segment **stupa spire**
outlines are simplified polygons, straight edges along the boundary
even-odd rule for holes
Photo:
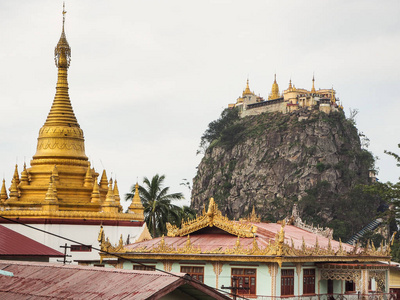
[[[56,87],[56,93],[51,108],[44,125],[39,132],[37,151],[33,158],[31,165],[44,164],[60,164],[58,158],[80,160],[73,163],[76,165],[81,165],[86,167],[88,163],[85,152],[83,132],[80,128],[72,107],[68,91],[69,89],[67,77],[67,71],[70,65],[71,55],[71,49],[68,43],[65,33],[65,6],[63,6],[63,20],[61,36],[55,48],[54,55],[56,67],[58,68],[58,77]]]
[[[72,108],[68,92],[67,70],[70,65],[71,57],[71,49],[68,43],[65,33],[64,24],[65,26],[65,6],[63,6],[63,19],[62,32],[59,40],[55,48],[54,55],[56,65],[58,69],[58,77],[56,89],[56,94],[53,103],[52,107],[46,121],[45,125],[58,124],[69,124],[75,127],[79,127],[78,123]]]
[[[7,200],[8,198],[8,197],[5,184],[5,179],[3,179],[3,181],[0,193],[0,200],[4,201],[3,202]]]
[[[100,201],[100,197],[99,186],[97,180],[98,175],[95,175],[95,178],[93,186],[93,190],[91,196],[91,202],[94,203],[99,203]]]
[[[312,86],[311,93],[316,93],[315,87],[314,83],[315,83],[314,75],[313,74],[312,82]]]
[[[268,98],[268,100],[272,100],[280,98],[279,87],[276,80],[276,72],[274,75],[274,83],[273,83],[271,92]]]
[[[247,82],[245,90],[243,92],[243,96],[247,95],[251,95],[252,93],[249,87],[249,79],[247,79]]]
[[[18,169],[18,165],[16,163],[13,177],[13,179],[15,182],[17,186],[18,186],[20,182],[19,177]]]
[[[140,198],[139,191],[139,187],[138,183],[136,183],[135,188],[135,193],[131,204],[128,209],[128,212],[131,213],[135,213],[141,215],[139,216],[143,216],[144,209]]]

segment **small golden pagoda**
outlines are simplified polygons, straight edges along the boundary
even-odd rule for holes
[[[276,80],[276,73],[274,76],[274,82],[272,86],[271,93],[269,95],[268,100],[274,100],[280,98],[281,98],[281,96],[279,91],[279,87]]]
[[[71,50],[66,37],[64,28],[66,11],[63,8],[63,22],[61,36],[55,49],[55,63],[58,69],[58,76],[55,96],[50,111],[44,124],[39,133],[36,152],[30,163],[31,167],[27,169],[25,163],[20,177],[16,165],[8,196],[4,179],[0,194],[0,214],[6,217],[35,218],[79,219],[104,220],[129,220],[144,221],[143,208],[140,202],[135,203],[135,210],[131,210],[127,213],[123,213],[116,181],[108,180],[105,169],[98,184],[99,174],[91,167],[85,152],[84,135],[75,116],[69,97],[67,74],[71,58]]]

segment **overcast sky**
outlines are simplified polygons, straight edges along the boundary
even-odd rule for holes
[[[118,181],[121,196],[129,191],[131,185],[145,176],[150,177],[157,173],[166,175],[166,184],[171,187],[171,192],[182,191],[189,200],[190,192],[181,184],[183,177],[192,180],[201,157],[196,155],[201,136],[208,124],[219,116],[223,108],[238,99],[249,77],[251,90],[266,98],[271,89],[275,71],[280,90],[286,89],[290,78],[296,87],[310,89],[314,73],[316,88],[335,88],[348,116],[350,108],[359,110],[356,120],[357,126],[370,140],[369,150],[378,157],[379,179],[383,181],[397,181],[399,176],[394,159],[383,153],[385,149],[399,152],[397,145],[400,141],[400,93],[400,1],[300,1],[231,1],[227,0],[179,1],[101,1],[68,0],[66,4],[66,35],[73,52],[69,74],[70,98],[79,123],[85,134],[86,152],[96,170],[101,173],[103,168]],[[24,160],[28,163],[36,151],[38,131],[44,123],[54,98],[57,73],[53,58],[54,50],[60,36],[62,21],[62,1],[47,0],[21,1],[0,1],[0,133],[0,169],[9,187],[15,163],[22,167]]]

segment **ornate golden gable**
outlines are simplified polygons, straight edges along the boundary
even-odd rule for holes
[[[169,223],[167,223],[167,227],[168,231],[167,236],[171,237],[184,236],[199,230],[206,227],[211,227],[215,226],[231,234],[235,235],[239,237],[254,237],[257,230],[257,227],[251,224],[240,222],[231,221],[227,217],[223,216],[216,203],[215,203],[213,198],[210,198],[209,206],[207,212],[203,211],[202,215],[193,220],[190,220],[186,222],[182,222],[182,225],[180,229],[176,226]]]
[[[99,234],[99,241],[101,249],[104,253],[100,253],[101,258],[108,257],[112,257],[112,253],[119,253],[125,255],[141,254],[144,255],[152,255],[156,254],[161,255],[199,255],[203,254],[208,255],[225,255],[230,257],[239,256],[247,256],[270,257],[280,264],[284,258],[303,257],[303,259],[311,258],[318,259],[318,257],[325,257],[328,261],[335,257],[380,257],[385,261],[385,257],[389,259],[390,244],[385,245],[383,244],[377,250],[373,244],[369,243],[365,249],[359,249],[358,245],[349,251],[345,251],[340,240],[339,249],[335,250],[332,248],[330,238],[327,248],[321,248],[317,237],[314,246],[307,247],[304,240],[300,249],[295,247],[292,239],[291,245],[285,243],[285,238],[284,223],[281,228],[277,233],[274,240],[270,240],[269,244],[264,247],[259,246],[255,237],[253,237],[253,243],[247,247],[242,246],[241,239],[238,235],[236,243],[231,247],[224,248],[220,247],[209,250],[202,250],[200,245],[193,244],[188,233],[186,243],[180,247],[169,244],[163,236],[157,243],[151,246],[145,246],[134,249],[128,249],[123,246],[122,237],[117,245],[113,246],[105,236],[102,227]]]

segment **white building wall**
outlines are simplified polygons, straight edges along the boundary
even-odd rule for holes
[[[100,248],[98,241],[98,237],[100,230],[100,225],[61,224],[28,224],[30,226],[53,233],[58,235],[96,248]],[[19,224],[3,224],[2,225],[47,246],[63,253],[64,249],[59,247],[65,245],[66,242],[68,246],[75,243],[65,240]],[[129,235],[131,244],[138,239],[145,228],[146,224],[145,223],[141,226],[115,226],[103,225],[103,228],[105,235],[109,240],[112,245],[118,244],[121,233],[125,244]],[[69,248],[66,254],[73,256],[66,259],[71,261],[78,260],[101,260],[97,250],[92,249],[92,252],[71,252]],[[63,258],[51,258],[50,261],[54,262]],[[77,264],[77,262],[72,263]]]

